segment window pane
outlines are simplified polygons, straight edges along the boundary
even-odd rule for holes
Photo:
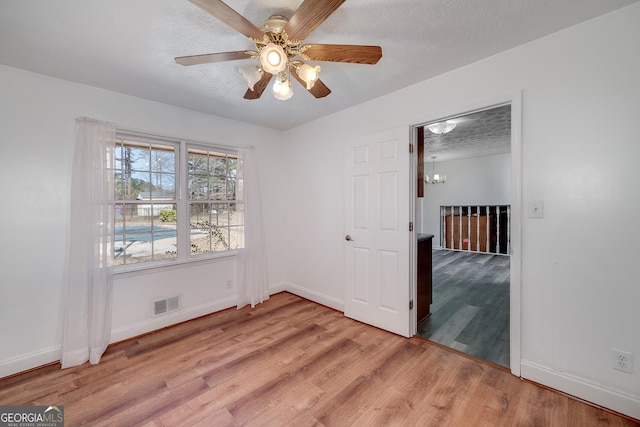
[[[124,159],[125,169],[129,168],[130,170],[147,171],[150,169],[150,152],[149,148],[125,147],[124,152]]]
[[[204,200],[208,199],[208,181],[206,176],[190,176],[188,181],[189,191],[189,200]]]
[[[211,205],[211,223],[217,225],[228,225],[228,211],[226,203],[215,203]]]
[[[206,154],[196,154],[191,152],[191,149],[188,156],[188,168],[189,174],[195,174],[208,175],[208,160]]]
[[[237,226],[229,227],[230,237],[229,236],[230,245],[230,249],[236,249],[244,247],[244,227]]]
[[[228,177],[227,184],[227,195],[226,193],[227,200],[235,200],[236,198],[236,184],[235,179],[229,179]]]
[[[173,147],[169,146],[157,146],[153,145],[152,160],[151,166],[153,171],[159,172],[172,173],[175,171],[175,158],[174,151]]]
[[[210,205],[207,203],[197,203],[190,206],[190,238],[191,254],[206,253],[210,252],[210,245],[211,237],[209,233],[210,217]]]
[[[136,200],[142,193],[146,193],[146,198],[149,199],[149,192],[151,189],[149,173],[143,172],[135,172],[129,171],[129,174],[118,174],[116,177],[116,197],[119,199],[132,200]]]
[[[175,177],[173,174],[163,173],[151,173],[152,191],[152,196],[153,200],[171,200],[175,199]]]
[[[227,172],[226,157],[210,157],[210,174],[214,176],[225,176]]]
[[[242,217],[239,213],[237,209],[237,203],[229,203],[228,205],[229,221],[229,225],[240,225],[244,223],[240,220]]]
[[[150,200],[151,182],[149,172],[142,172],[130,171],[127,177],[125,175],[124,184],[125,184],[124,191],[124,199],[130,200],[143,199]]]
[[[135,263],[160,259],[175,258],[177,254],[176,219],[174,215],[160,214],[164,211],[175,211],[175,204],[158,205],[134,204],[130,205],[117,205],[115,209],[115,264],[118,265]],[[156,211],[159,215],[150,215]]]
[[[227,200],[236,200],[236,185],[237,167],[238,163],[237,159],[231,158],[228,159],[227,182]]]
[[[236,175],[238,160],[235,158],[228,158],[227,162],[228,164],[228,170],[227,175],[235,177]]]
[[[123,156],[123,147],[121,143],[117,143],[115,147],[114,152],[115,159],[114,166],[116,170],[120,170],[123,168],[123,164],[122,160]]]
[[[226,184],[224,176],[212,176],[209,181],[210,183],[210,198],[213,200],[226,200]]]
[[[226,204],[197,203],[191,205],[190,223],[191,233],[191,254],[213,252],[230,250],[228,223],[228,213]]]

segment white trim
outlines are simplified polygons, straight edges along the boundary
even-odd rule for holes
[[[567,373],[553,370],[529,361],[523,360],[521,363],[521,369],[522,377],[535,382],[576,397],[637,419],[640,419],[640,396],[636,396],[623,393],[589,381],[583,378],[571,375]]]
[[[522,288],[522,225],[523,221],[522,208],[523,199],[522,194],[522,92],[517,92],[511,98],[511,196],[510,245],[511,249],[510,272],[510,368],[513,375],[521,376],[521,350]]]
[[[417,334],[417,304],[418,300],[417,295],[417,238],[418,222],[416,217],[417,201],[417,177],[418,143],[424,144],[424,141],[417,141],[417,126],[411,126],[409,132],[409,142],[413,148],[409,158],[409,221],[414,225],[409,235],[409,298],[413,303],[409,312],[409,336],[413,336]]]
[[[344,301],[318,292],[307,289],[293,283],[287,282],[283,282],[284,288],[283,290],[325,306],[339,311],[344,313]]]
[[[433,112],[414,121],[412,127],[412,138],[415,138],[415,128],[431,122],[439,121],[454,117],[458,117],[502,105],[511,104],[511,237],[510,288],[510,368],[512,375],[521,376],[521,285],[522,281],[521,262],[522,243],[521,234],[523,217],[522,216],[522,91],[514,93],[484,100],[461,106],[447,107],[441,111]],[[412,256],[410,269],[415,270],[417,260]],[[417,178],[414,169],[410,179],[414,182]],[[417,317],[415,309],[411,314],[413,318]],[[414,324],[418,319],[411,319]],[[413,297],[417,298],[414,290]]]
[[[277,283],[273,283],[269,285],[268,292],[270,296],[279,293],[287,291],[288,282],[278,282]]]
[[[0,362],[0,379],[49,364],[60,361],[62,352],[60,346],[50,348],[22,355],[21,356]]]
[[[202,304],[198,306],[191,307],[153,318],[117,329],[112,330],[110,344],[114,343],[170,326],[202,316],[233,307],[237,306],[237,297],[231,297]]]

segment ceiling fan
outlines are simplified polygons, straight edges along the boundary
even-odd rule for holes
[[[304,39],[332,14],[346,0],[304,0],[290,19],[277,14],[256,26],[235,11],[221,0],[188,0],[253,41],[257,49],[176,57],[175,62],[185,66],[244,59],[259,59],[261,65],[242,68],[240,70],[249,87],[243,98],[251,100],[260,98],[273,76],[277,76],[273,88],[274,96],[280,100],[289,99],[293,94],[289,77],[292,76],[316,98],[323,98],[332,92],[319,78],[320,66],[311,66],[303,61],[324,61],[366,64],[375,64],[382,56],[381,46],[323,44],[305,44]]]

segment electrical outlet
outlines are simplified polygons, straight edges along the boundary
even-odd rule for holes
[[[231,289],[232,287],[232,281],[229,279],[227,279],[226,284],[227,289]]]
[[[628,373],[633,373],[633,354],[622,350],[612,349],[612,367],[617,370]]]

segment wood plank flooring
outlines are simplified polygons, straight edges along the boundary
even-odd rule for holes
[[[430,340],[465,353],[505,367],[509,367],[509,332],[510,258],[506,256],[446,250],[432,250],[433,288],[433,303],[431,307],[432,315],[418,326],[418,334]]]
[[[254,309],[227,310],[110,346],[101,363],[63,370],[56,364],[0,380],[0,405],[64,405],[66,426],[353,426],[550,426],[640,425],[628,419],[519,379],[502,370],[448,350],[418,337],[406,339],[347,318],[341,313],[287,293],[280,293]]]

